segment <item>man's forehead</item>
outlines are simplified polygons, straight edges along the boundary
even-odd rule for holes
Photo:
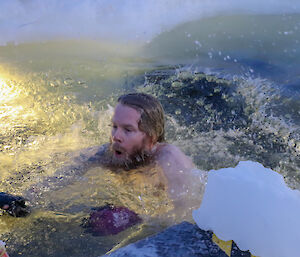
[[[137,110],[129,106],[118,103],[115,108],[114,111],[114,113],[112,119],[113,122],[116,122],[124,124],[132,125],[132,123],[137,124],[139,122],[141,115]]]

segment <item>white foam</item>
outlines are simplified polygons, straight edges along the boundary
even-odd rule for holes
[[[42,41],[57,39],[78,39],[82,38],[93,39],[105,38],[119,40],[138,40],[143,41],[151,39],[156,35],[181,23],[210,16],[220,15],[231,13],[294,13],[300,11],[300,4],[298,0],[267,0],[263,1],[257,0],[248,0],[244,1],[234,0],[188,0],[184,1],[180,0],[147,0],[143,1],[137,0],[52,0],[8,0],[10,1],[0,0],[0,44],[4,44],[11,41],[15,42]]]
[[[284,257],[299,256],[300,250],[299,240],[300,236],[300,192],[287,187],[281,175],[269,169],[265,168],[260,164],[254,162],[248,161],[246,162],[240,162],[238,166],[234,168],[226,168],[209,172],[207,186],[201,206],[199,209],[193,212],[194,219],[199,227],[206,230],[212,230],[219,237],[223,240],[234,240],[241,250],[250,250],[253,255],[264,257]]]

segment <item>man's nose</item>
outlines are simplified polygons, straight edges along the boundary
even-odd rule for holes
[[[122,142],[122,133],[120,129],[117,128],[113,130],[112,133],[112,137],[113,141],[118,142]]]

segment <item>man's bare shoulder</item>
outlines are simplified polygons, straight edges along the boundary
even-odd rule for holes
[[[166,154],[170,155],[174,155],[183,154],[183,152],[176,146],[172,144],[164,143],[160,143],[158,147],[159,150],[161,154],[168,155]]]
[[[177,146],[170,144],[164,143],[158,145],[157,156],[156,154],[156,159],[159,165],[166,169],[166,168],[174,170],[175,169],[185,170],[194,168],[194,165],[191,159],[184,154]]]

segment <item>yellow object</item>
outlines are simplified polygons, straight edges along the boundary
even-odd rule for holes
[[[225,252],[228,257],[231,257],[232,243],[233,241],[232,240],[226,241],[224,241],[220,239],[214,234],[213,233],[212,240],[212,241],[220,247],[220,249],[221,249]],[[251,254],[251,257],[257,257],[259,256],[255,256]]]
[[[223,241],[220,239],[214,234],[213,233],[212,240],[212,241],[218,245],[229,257],[231,256],[232,242],[232,240],[227,241]]]

